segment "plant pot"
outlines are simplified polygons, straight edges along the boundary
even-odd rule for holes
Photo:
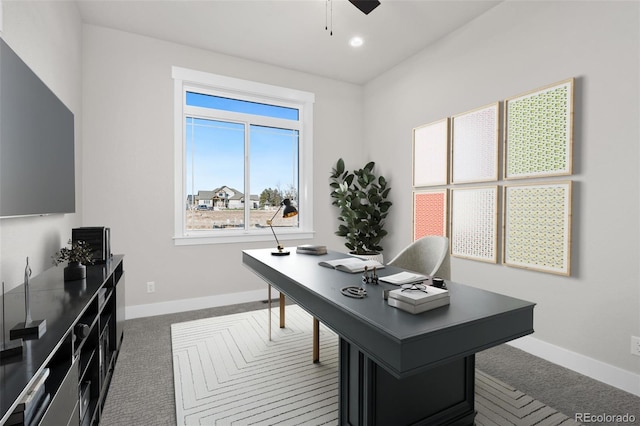
[[[67,281],[80,280],[86,277],[86,266],[78,262],[69,262],[68,266],[64,267],[64,280]]]
[[[76,297],[80,296],[86,293],[87,287],[87,283],[86,278],[76,280],[64,280],[64,288],[67,294],[71,296]]]

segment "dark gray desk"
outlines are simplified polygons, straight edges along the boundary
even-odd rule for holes
[[[361,274],[350,274],[319,266],[318,261],[346,257],[343,253],[332,252],[322,256],[296,254],[292,247],[290,256],[271,256],[271,249],[243,251],[243,263],[270,284],[289,297],[340,336],[340,424],[359,425],[441,424],[470,425],[474,422],[474,385],[475,353],[533,332],[533,303],[452,282],[447,283],[450,293],[450,305],[416,315],[388,306],[382,295],[384,289],[397,287],[383,283],[367,286],[368,296],[362,300],[344,297],[339,290],[347,286],[360,285]],[[402,271],[392,266],[379,271],[380,277]]]

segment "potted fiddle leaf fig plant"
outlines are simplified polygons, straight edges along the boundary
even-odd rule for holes
[[[63,262],[67,261],[68,265],[64,269],[64,281],[79,280],[86,277],[86,265],[93,264],[92,250],[86,241],[75,241],[69,240],[68,243],[71,247],[64,247],[57,251],[52,257],[54,265],[58,265]]]
[[[384,227],[392,202],[387,199],[391,189],[383,176],[377,176],[374,171],[375,162],[369,162],[362,168],[352,171],[346,170],[344,161],[341,157],[332,169],[330,181],[332,204],[339,208],[339,226],[335,234],[346,239],[345,246],[349,249],[351,254],[370,256],[379,255],[382,250],[381,240],[388,234]]]

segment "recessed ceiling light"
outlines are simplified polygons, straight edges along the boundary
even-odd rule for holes
[[[359,47],[363,45],[364,41],[361,37],[360,37],[357,36],[350,39],[349,44],[353,47]]]

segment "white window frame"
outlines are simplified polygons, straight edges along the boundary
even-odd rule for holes
[[[186,215],[187,183],[185,177],[186,137],[185,121],[187,89],[203,90],[217,95],[277,105],[295,105],[300,112],[300,121],[302,125],[299,131],[299,170],[298,205],[298,227],[294,228],[278,227],[277,232],[278,239],[283,241],[314,238],[313,225],[313,104],[316,98],[313,93],[188,69],[174,66],[171,71],[174,82],[174,180],[175,208],[174,245],[189,245],[271,241],[275,244],[270,228],[244,230],[186,231]],[[248,179],[248,169],[244,179]]]

